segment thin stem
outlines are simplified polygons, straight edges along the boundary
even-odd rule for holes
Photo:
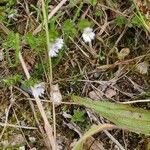
[[[44,0],[42,0],[42,8],[44,19],[44,23],[46,35],[47,45],[47,50],[49,65],[49,75],[50,89],[52,86],[52,82],[53,78],[52,73],[52,64],[51,57],[49,55],[49,42],[50,44],[49,35],[48,20],[48,15],[46,11],[46,6]],[[53,105],[53,122],[54,130],[53,128],[54,132],[54,140],[56,144],[56,122],[55,109],[54,102]],[[56,149],[56,145],[54,145],[54,149]]]
[[[139,16],[137,16],[143,24],[143,25],[148,31],[149,33],[150,31],[150,27],[149,27],[144,19],[144,18],[141,13],[137,4],[135,0],[133,0],[133,2],[137,11],[137,12]]]
[[[53,78],[52,75],[52,65],[51,58],[48,53],[49,53],[49,43],[50,43],[49,39],[49,35],[48,20],[48,16],[46,12],[46,6],[44,0],[42,0],[42,10],[44,18],[44,23],[46,35],[47,46],[47,50],[49,65],[49,76],[50,74],[49,78],[50,86],[51,86]]]

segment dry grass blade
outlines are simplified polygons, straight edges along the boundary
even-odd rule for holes
[[[6,35],[7,34],[10,32],[8,28],[1,23],[0,24],[0,29],[2,29]]]
[[[5,123],[3,124],[5,124],[0,136],[0,140],[1,140],[6,129],[8,121],[8,116],[9,118],[10,111],[12,107],[13,103],[14,99],[13,101],[12,87],[10,88],[11,94],[11,98],[9,106],[8,106],[5,119]]]
[[[4,126],[8,127],[19,128],[32,130],[38,129],[35,127],[31,127],[25,126],[13,125],[15,124],[4,123],[0,122],[0,126],[6,127]]]
[[[143,100],[137,100],[124,102],[119,102],[117,103],[124,104],[128,104],[139,103],[150,102],[150,99],[147,99]]]
[[[35,90],[31,87],[32,92],[34,97],[36,100],[36,102],[42,117],[44,122],[44,127],[50,143],[52,148],[52,150],[55,150],[56,148],[55,146],[56,144],[54,139],[51,125],[50,125],[45,112],[41,102],[39,98],[34,91]],[[25,74],[28,80],[30,77],[30,75],[28,71],[24,61],[22,57],[21,52],[19,52],[19,58]]]

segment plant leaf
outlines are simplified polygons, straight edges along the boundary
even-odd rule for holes
[[[123,48],[118,54],[118,58],[119,60],[123,60],[126,56],[128,56],[130,52],[129,48]]]
[[[116,128],[116,126],[115,125],[107,124],[101,124],[99,125],[95,125],[90,128],[79,140],[74,147],[73,150],[83,150],[83,143],[84,143],[86,139],[95,134],[103,130]]]
[[[150,111],[139,108],[135,108],[130,106],[130,105],[117,104],[109,102],[95,101],[90,100],[92,99],[86,98],[82,98],[78,96],[72,96],[73,101],[78,104],[83,105],[92,109],[93,109],[99,114],[106,118],[120,127],[137,133],[141,133],[143,134],[150,135]]]

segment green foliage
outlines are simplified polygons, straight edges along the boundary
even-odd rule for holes
[[[80,20],[78,24],[80,30],[83,31],[85,29],[83,28],[90,27],[92,26],[92,23],[86,19],[82,19],[84,20]]]
[[[57,38],[59,37],[59,33],[57,32],[56,21],[58,18],[60,14],[58,14],[58,15],[52,18],[49,24],[50,24],[50,32],[49,30],[50,35],[49,33],[50,42],[54,42],[56,39]],[[58,54],[57,57],[52,58],[52,67],[55,67],[60,61],[63,56],[65,51],[64,52],[64,48],[62,49],[61,50]],[[70,34],[69,32],[68,34]]]
[[[17,83],[22,81],[22,76],[17,74],[10,76],[3,80],[4,84],[7,86],[12,86],[16,84]]]
[[[47,73],[48,69],[49,66],[47,62],[44,62],[44,64],[42,63],[38,63],[35,65],[35,69],[33,73],[30,75],[36,77],[37,78],[41,77],[41,76],[45,74],[43,74],[45,70]]]
[[[25,38],[26,38],[26,41],[29,46],[33,49],[34,49],[38,52],[45,52],[46,44],[46,38],[44,33],[42,32],[40,33],[36,36],[35,37],[32,33],[28,33]]]
[[[91,5],[93,6],[97,4],[97,0],[88,0]]]
[[[16,3],[16,0],[0,0],[0,7],[5,6],[10,7]]]
[[[1,0],[0,2],[0,6],[6,5],[8,0]]]
[[[102,17],[103,15],[103,11],[101,10],[95,10],[97,11],[93,14],[98,17]]]
[[[115,23],[116,25],[121,27],[125,25],[125,23],[126,25],[128,21],[127,20],[124,16],[117,16],[115,20]]]
[[[10,48],[15,49],[16,47],[16,39],[15,41],[16,34],[13,32],[9,32],[9,34],[8,34],[6,39],[4,43],[3,42],[3,46],[5,49],[9,49]]]
[[[16,0],[0,0],[0,21],[2,21],[6,23],[8,23],[7,15],[11,13],[11,12],[15,10],[11,7],[16,3]]]
[[[70,2],[69,0],[69,5],[72,7],[76,6],[78,3],[82,2],[82,0],[71,0]]]
[[[25,38],[26,38],[26,41],[29,46],[33,49],[35,49],[39,51],[40,52],[44,51],[46,47],[46,37],[45,32],[41,32],[37,35],[36,36],[31,33],[28,33]],[[50,20],[49,25],[50,29],[49,32],[49,36],[50,42],[53,42],[59,35],[57,31],[56,25],[55,25],[57,18],[58,20],[59,15],[58,15],[54,17]]]
[[[144,27],[149,33],[150,31],[150,27],[147,22],[146,16],[144,15],[143,14],[140,10],[135,0],[131,1],[133,2],[137,12],[136,16],[132,18],[131,22],[133,22],[130,24],[133,24],[138,27]]]
[[[54,29],[50,29],[49,34],[50,42],[53,42],[59,35],[56,29],[52,28]]]
[[[3,8],[0,8],[0,22],[4,22],[5,21],[5,17],[2,15],[1,14],[1,9]]]
[[[85,117],[85,112],[80,110],[74,110],[74,113],[71,119],[71,121],[77,123],[78,122],[83,123],[85,120],[84,115]]]
[[[7,3],[7,5],[11,6],[15,4],[16,4],[17,1],[15,0],[5,0]]]
[[[101,61],[105,60],[105,57],[104,52],[100,51],[99,52],[98,57],[99,61]]]
[[[34,71],[31,73],[31,77],[32,76],[35,78],[39,79],[45,75],[44,73],[48,72],[49,68],[49,64],[48,64],[47,60],[41,60],[41,62],[36,64],[35,67]],[[53,60],[52,61],[53,63]]]
[[[30,88],[28,87],[34,86],[34,85],[39,83],[38,79],[34,78],[36,77],[31,77],[31,78],[22,82],[22,83],[24,86]]]
[[[50,42],[53,42],[59,35],[57,31],[56,24],[55,26],[56,21],[59,16],[60,15],[56,16],[50,20],[49,26],[50,24],[50,29],[49,34]]]
[[[10,67],[14,67],[18,65],[19,61],[19,56],[20,42],[20,38],[18,33],[15,34],[14,32],[10,32],[7,37],[3,44],[3,48],[6,50],[6,56],[8,63],[10,66]],[[9,50],[13,50],[15,51],[15,55],[14,57],[16,58],[13,58],[11,60],[11,58],[9,54]],[[12,52],[11,57],[13,54]],[[16,60],[14,61],[13,59],[14,59]]]
[[[73,38],[77,35],[77,31],[74,23],[69,19],[65,20],[63,27],[63,30],[64,34]]]
[[[81,12],[83,6],[83,2],[80,2],[80,4],[78,8],[77,6],[76,12],[73,18],[73,22],[75,22],[78,18],[80,16],[80,12]]]
[[[57,57],[52,58],[52,66],[53,68],[57,66],[61,60],[61,59],[65,53],[66,48],[64,48],[60,50],[57,56]]]
[[[124,129],[127,129],[133,132],[140,133],[147,135],[150,135],[150,125],[149,127],[150,121],[150,111],[138,108],[131,107],[130,105],[117,104],[109,102],[103,101],[94,101],[87,98],[82,98],[78,96],[72,96],[73,101],[77,103],[78,104],[83,105],[92,109],[93,109],[99,114],[106,118],[120,127]]]
[[[137,15],[135,15],[131,20],[129,27],[142,27],[143,25],[143,24],[139,16]]]
[[[26,36],[26,41],[29,46],[33,49],[35,49],[36,48],[38,43],[36,42],[38,41],[36,37],[31,33],[28,33]]]

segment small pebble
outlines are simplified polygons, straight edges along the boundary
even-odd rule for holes
[[[98,72],[97,72],[93,74],[93,78],[96,79],[98,79],[100,77],[100,73]]]

